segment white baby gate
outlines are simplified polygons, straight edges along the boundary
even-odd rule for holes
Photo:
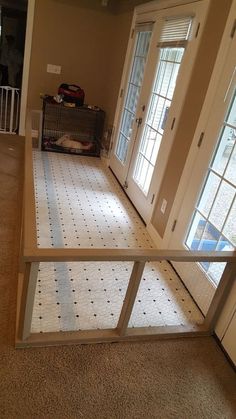
[[[20,93],[20,89],[8,86],[0,86],[0,132],[2,133],[15,134],[18,128],[19,118]]]

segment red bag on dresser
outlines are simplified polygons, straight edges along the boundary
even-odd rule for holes
[[[85,95],[83,89],[76,85],[69,85],[64,83],[62,84],[61,84],[58,90],[58,94],[63,95],[63,99],[65,102],[74,103],[77,105],[75,106],[83,106],[84,102],[84,99]]]

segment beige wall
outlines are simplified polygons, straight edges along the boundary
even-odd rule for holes
[[[100,0],[36,0],[28,96],[28,107],[34,109],[41,109],[40,93],[55,94],[61,82],[78,83],[85,91],[86,103],[96,104],[105,110],[107,115],[106,124],[112,124],[114,116],[132,17],[133,6],[141,1],[133,0],[121,1],[119,6],[112,0],[108,8],[102,8]],[[195,130],[208,85],[231,0],[212,0],[208,19],[197,58],[197,63],[190,82],[190,87],[186,96],[181,116],[159,193],[153,217],[153,224],[159,234],[163,236],[179,182]],[[50,74],[46,72],[47,63],[62,65],[62,75]],[[164,216],[159,210],[164,197],[169,202]]]
[[[181,115],[176,132],[173,145],[168,160],[164,175],[159,192],[156,205],[153,216],[152,222],[159,235],[163,237],[178,186],[187,156],[189,151],[205,96],[215,60],[221,38],[230,6],[232,0],[212,0],[205,28],[196,61],[196,65],[193,72]],[[163,199],[166,199],[168,203],[164,216],[160,210]]]
[[[125,13],[115,16],[112,9],[101,7],[101,2],[97,0],[90,2],[82,0],[36,0],[29,82],[28,99],[28,107],[32,109],[41,109],[40,93],[54,95],[57,91],[59,85],[63,82],[79,84],[85,91],[85,99],[86,103],[94,104],[104,109],[107,114],[107,122],[112,123],[127,45],[132,13]],[[46,72],[47,64],[62,65],[62,71],[60,75],[51,74]]]
[[[115,34],[113,38],[113,44],[111,53],[107,61],[107,65],[108,73],[106,81],[105,95],[104,99],[105,99],[104,107],[107,111],[109,115],[109,121],[112,125],[114,117],[120,85],[125,57],[129,36],[133,13],[132,12],[128,12],[117,15],[115,21]]]

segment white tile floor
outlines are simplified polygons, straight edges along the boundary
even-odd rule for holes
[[[37,219],[38,247],[95,247],[149,248],[155,247],[141,220],[110,171],[102,163],[98,158],[86,157],[35,151],[34,156],[34,169]],[[126,290],[133,263],[121,262],[74,263],[41,263],[33,311],[32,332],[40,332],[110,328],[116,327]],[[203,322],[203,317],[182,283],[168,262],[154,263],[147,262],[130,321],[129,327],[177,325]]]

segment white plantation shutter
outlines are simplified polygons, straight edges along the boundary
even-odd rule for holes
[[[144,31],[150,32],[152,31],[154,22],[150,21],[151,22],[147,22],[137,23],[135,27],[136,31],[142,32],[140,31],[146,32]]]
[[[184,42],[188,39],[190,31],[193,18],[189,16],[187,17],[183,17],[167,19],[165,21],[161,34],[159,45],[169,43],[174,43],[179,44]]]

